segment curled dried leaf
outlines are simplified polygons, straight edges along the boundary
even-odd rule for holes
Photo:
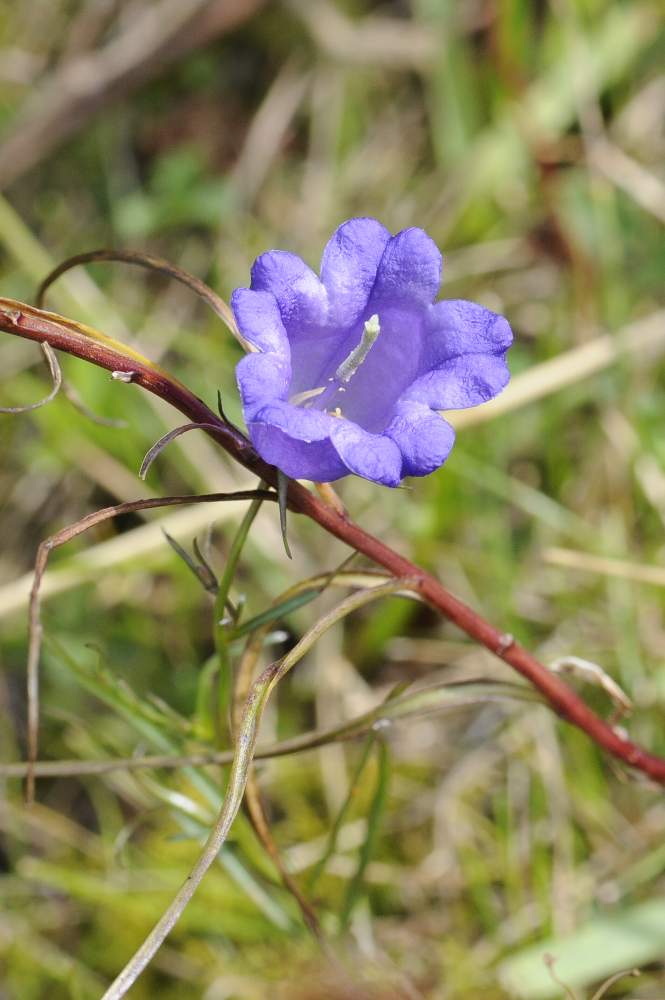
[[[41,309],[48,288],[62,275],[76,266],[94,262],[118,262],[142,267],[160,273],[181,283],[196,293],[224,323],[232,334],[241,344],[245,350],[252,350],[239,332],[232,312],[227,303],[202,280],[164,259],[139,252],[101,249],[72,256],[57,266],[42,282],[37,293],[37,304]]]
[[[57,395],[62,385],[62,374],[60,366],[55,353],[48,343],[45,342],[40,345],[47,362],[53,383],[52,388],[48,395],[38,402],[15,407],[0,407],[0,413],[11,414],[16,415],[36,410],[50,403]]]
[[[210,431],[215,431],[219,429],[216,425],[204,423],[189,423],[178,427],[167,433],[154,444],[146,454],[141,464],[139,476],[144,481],[153,462],[167,445],[173,440],[185,433],[189,431],[198,429]]]

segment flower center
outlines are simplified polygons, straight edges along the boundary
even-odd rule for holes
[[[364,324],[364,328],[359,342],[337,368],[333,376],[329,378],[326,385],[303,391],[293,396],[289,401],[292,405],[311,407],[316,398],[316,409],[326,409],[335,396],[346,391],[346,387],[364,363],[379,335],[381,328],[378,314],[373,314]],[[336,416],[343,416],[340,406],[335,406],[331,413]]]

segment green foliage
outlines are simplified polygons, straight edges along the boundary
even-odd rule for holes
[[[210,281],[223,295],[247,282],[249,263],[267,247],[291,248],[316,264],[326,234],[351,214],[376,215],[392,229],[424,225],[444,250],[444,295],[475,299],[508,315],[517,334],[512,372],[537,382],[541,363],[654,312],[662,298],[662,82],[656,5],[646,2],[352,3],[335,10],[361,22],[337,48],[333,30],[314,40],[297,4],[265,10],[102,113],[10,187],[0,206],[0,293],[28,299],[54,261],[101,244],[146,247]],[[563,995],[542,958],[556,956],[555,974],[583,1000],[621,968],[640,964],[642,978],[616,982],[608,996],[661,997],[665,814],[653,789],[619,775],[582,735],[558,722],[540,705],[494,698],[446,712],[448,680],[506,680],[505,670],[420,606],[394,597],[367,605],[337,624],[282,681],[262,723],[261,746],[312,730],[335,730],[325,746],[256,764],[271,831],[288,869],[311,900],[326,933],[355,977],[453,1000]],[[664,754],[663,588],[634,579],[622,564],[661,565],[665,516],[663,343],[579,378],[486,422],[462,426],[446,468],[398,493],[348,481],[339,491],[355,518],[439,575],[460,596],[548,660],[570,652],[601,664],[636,701],[630,734]],[[339,599],[339,589],[321,581],[291,593],[294,582],[336,568],[347,554],[315,528],[289,515],[290,562],[284,554],[277,504],[265,504],[243,537],[244,506],[138,514],[102,526],[54,555],[46,579],[41,753],[78,762],[150,753],[199,754],[227,747],[231,681],[247,638],[265,631],[260,665],[278,659]],[[18,782],[7,779],[0,803],[0,991],[23,1000],[98,997],[167,906],[196,856],[222,802],[228,768],[189,765],[40,779],[37,807],[24,807]],[[139,496],[256,486],[199,433],[173,441],[142,484],[135,473],[147,448],[176,422],[155,400],[71,359],[63,360],[64,375],[95,414],[126,420],[125,429],[96,426],[63,397],[32,415],[0,418],[0,754],[5,762],[23,758],[26,580],[40,539],[95,508]],[[322,962],[291,897],[244,813],[166,947],[131,994],[139,998],[258,997],[315,984]],[[185,288],[110,263],[67,275],[50,290],[47,305],[133,343],[213,404],[219,388],[228,418],[240,421],[233,372],[240,349]],[[20,125],[29,87],[46,103],[46,67],[73,56],[74,30],[90,4],[0,1],[2,131]],[[0,338],[0,406],[14,406],[43,396],[47,372],[31,345]],[[194,538],[227,590],[218,606],[165,541],[162,526],[189,552]],[[390,66],[370,43],[386,26],[372,18],[404,18],[390,36],[403,56]],[[422,683],[382,706],[390,725],[374,733],[372,713],[403,679]],[[615,577],[585,569],[588,554],[622,560]],[[562,567],[550,558],[553,548],[575,550],[578,568]],[[601,690],[583,692],[604,715],[612,710]],[[223,625],[227,596],[240,617]],[[363,717],[355,740],[344,724]]]
[[[179,148],[162,156],[157,162],[144,192],[133,192],[118,199],[111,207],[114,226],[120,238],[126,241],[138,241],[157,236],[166,231],[180,227],[208,227],[212,218],[222,224],[230,211],[230,192],[224,180],[213,176],[207,170],[201,154],[194,148]]]

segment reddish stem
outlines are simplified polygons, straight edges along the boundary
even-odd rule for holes
[[[534,685],[562,718],[581,729],[598,745],[628,765],[642,772],[658,783],[665,784],[665,760],[646,751],[625,737],[593,712],[579,696],[511,637],[503,634],[444,588],[438,580],[397,553],[349,519],[346,515],[326,504],[298,483],[291,482],[288,495],[289,508],[312,519],[327,531],[396,576],[413,579],[421,596],[469,636],[514,668]],[[17,302],[3,299],[0,303],[0,330],[64,351],[110,371],[131,373],[131,381],[167,401],[194,422],[210,425],[206,432],[220,443],[230,455],[258,477],[277,488],[277,471],[260,458],[248,440],[235,428],[219,417],[200,399],[166,374],[127,357],[103,343],[91,339],[58,321],[57,317]]]

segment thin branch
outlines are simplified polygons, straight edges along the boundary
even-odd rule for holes
[[[230,493],[146,498],[125,502],[99,510],[62,529],[42,542],[38,548],[29,605],[29,638],[27,668],[27,734],[28,768],[26,778],[26,798],[29,803],[34,799],[34,766],[38,753],[39,703],[39,668],[43,631],[41,620],[41,585],[51,552],[99,524],[120,515],[150,509],[187,504],[207,503],[258,498],[276,500],[278,496],[270,491],[247,490]]]
[[[230,598],[230,592],[235,576],[235,572],[252,525],[261,507],[261,499],[256,499],[248,506],[240,523],[235,531],[226,557],[224,569],[219,581],[213,604],[213,636],[216,655],[216,664],[213,676],[213,698],[210,705],[213,727],[218,745],[226,745],[229,734],[233,732],[230,710],[232,702],[233,670],[229,646],[232,637],[229,627],[238,623],[240,605],[236,608]]]
[[[383,702],[375,708],[340,725],[323,730],[315,730],[256,750],[254,760],[267,760],[310,751],[332,743],[351,741],[406,718],[437,714],[492,702],[518,701],[531,704],[543,704],[531,688],[521,684],[478,679],[466,681],[441,683],[427,686],[388,702]],[[233,761],[233,750],[195,752],[183,755],[151,755],[91,760],[77,760],[38,761],[33,765],[35,779],[58,777],[76,778],[80,776],[101,775],[120,770],[130,771],[162,769],[178,769],[191,766],[227,765]],[[0,764],[0,779],[21,779],[26,777],[30,765],[27,760],[8,764]]]
[[[244,792],[246,771],[252,758],[262,706],[261,692],[257,689],[255,696],[248,699],[242,728],[239,735],[222,807],[198,859],[174,899],[143,943],[115,979],[103,996],[102,1000],[120,1000],[136,981],[155,955],[175,925],[209,869],[219,854],[239,810]]]
[[[347,788],[345,796],[328,830],[325,846],[318,860],[311,870],[307,880],[308,891],[312,893],[320,877],[337,848],[339,834],[351,807],[358,796],[360,784],[374,747],[375,739],[374,732],[370,732]]]
[[[245,793],[245,806],[256,835],[277,869],[284,885],[293,896],[301,911],[305,923],[323,949],[327,951],[325,939],[316,914],[293,877],[284,865],[266,818],[254,769],[251,765],[248,771]],[[269,620],[251,630],[235,674],[231,718],[232,729],[235,735],[240,730],[244,705],[251,689],[252,677],[273,621]],[[287,600],[300,592],[313,589],[311,580],[300,582],[272,601],[272,608],[280,607]],[[316,592],[320,594],[334,577],[334,572]]]
[[[316,912],[301,890],[296,880],[285,866],[269,825],[262,802],[260,790],[255,771],[251,769],[248,774],[245,790],[244,804],[252,826],[261,844],[275,866],[284,885],[294,898],[301,912],[304,922],[322,949],[327,953],[329,949]]]
[[[105,993],[102,1000],[120,1000],[136,981],[170,933],[224,844],[241,805],[253,757],[261,719],[270,696],[279,682],[332,626],[350,614],[375,600],[407,590],[414,591],[414,581],[407,579],[395,579],[378,587],[350,595],[315,623],[283,658],[270,664],[253,684],[246,700],[235,744],[235,752],[223,804],[214,826],[194,867],[169,906],[148,936]]]
[[[79,265],[96,262],[118,262],[137,266],[154,271],[179,282],[195,292],[212,310],[217,315],[246,350],[250,350],[249,345],[240,334],[232,312],[228,305],[210,286],[194,275],[164,259],[136,251],[98,249],[73,256],[59,264],[42,282],[37,292],[36,301],[38,307],[42,309],[47,289],[63,274]]]
[[[331,571],[321,573],[297,582],[273,599],[267,611],[248,622],[243,623],[243,627],[248,629],[248,638],[237,668],[234,683],[231,723],[233,733],[237,732],[241,722],[243,706],[249,694],[255,669],[269,633],[275,621],[275,614],[285,615],[287,608],[294,609],[294,602],[299,598],[312,599],[319,596],[328,588],[336,583],[359,589],[371,589],[379,585],[390,582],[390,578],[374,572],[367,575],[349,572],[347,568],[357,554],[353,552],[339,565]],[[239,635],[239,629],[234,629],[231,639]]]
[[[385,569],[393,576],[411,578],[420,596],[474,640],[515,669],[538,689],[554,711],[569,723],[578,727],[607,752],[661,784],[665,784],[665,760],[643,749],[594,713],[578,695],[510,636],[501,632],[444,588],[441,583],[345,516],[326,504],[300,484],[292,481],[288,493],[289,509],[312,519],[328,532]],[[54,349],[62,350],[111,371],[122,369],[135,373],[132,381],[167,401],[194,422],[216,425],[208,432],[236,461],[277,489],[277,470],[262,460],[244,435],[219,417],[186,387],[162,370],[135,356],[123,355],[119,345],[84,336],[71,321],[32,308],[14,300],[0,298],[0,330],[38,342],[48,342]]]
[[[623,978],[629,976],[634,977],[638,977],[641,975],[640,970],[636,968],[621,970],[610,977],[603,983],[592,997],[591,1000],[601,1000],[612,986]]]

